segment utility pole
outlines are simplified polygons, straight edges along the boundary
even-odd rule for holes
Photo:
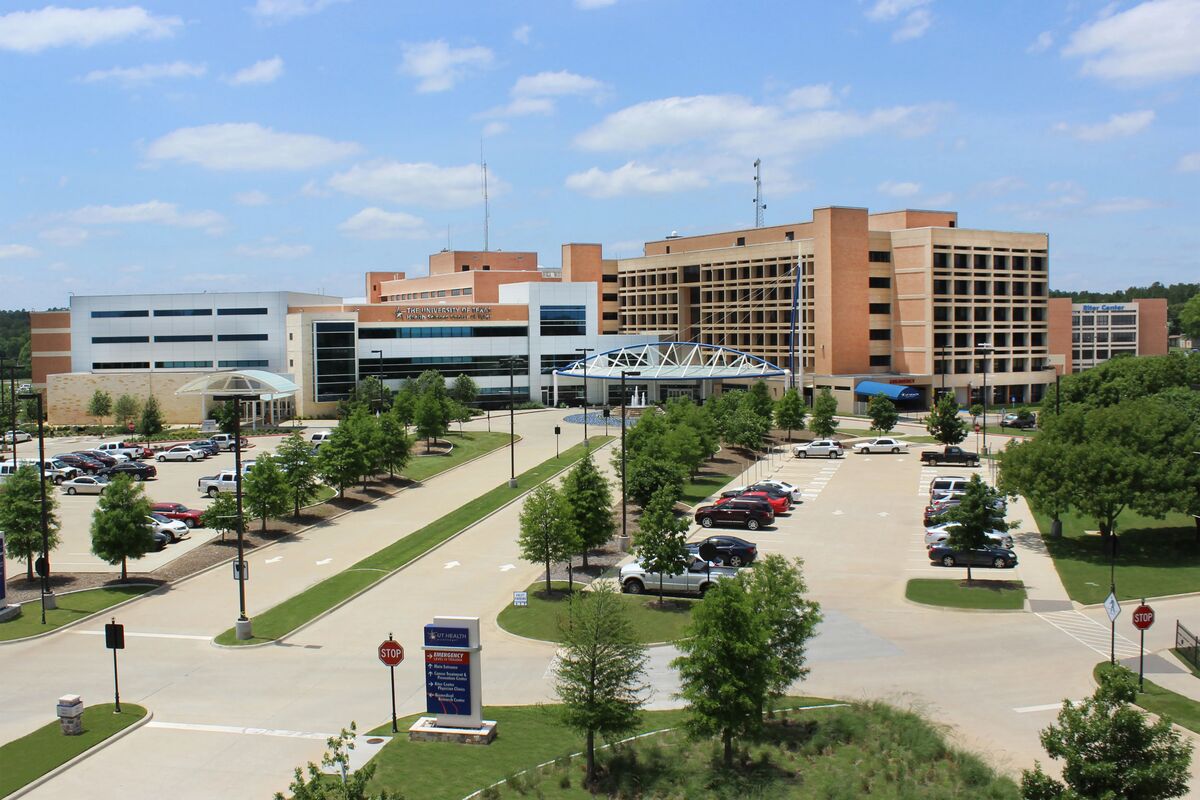
[[[754,179],[756,190],[754,201],[755,207],[755,228],[761,228],[764,224],[764,213],[766,206],[762,201],[761,177],[760,173],[761,159],[756,158],[753,164],[755,171]]]

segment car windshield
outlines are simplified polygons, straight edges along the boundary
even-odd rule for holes
[[[155,513],[150,515],[153,519],[161,523],[167,523],[171,521],[168,518],[159,513]]]

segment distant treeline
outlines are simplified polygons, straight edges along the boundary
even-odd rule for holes
[[[30,373],[30,316],[28,311],[24,310],[16,311],[0,311],[0,357],[4,358],[6,367],[10,365],[12,359],[17,358],[21,362],[18,369],[19,377],[28,377]]]
[[[1159,282],[1155,282],[1148,286],[1140,287],[1136,286],[1112,292],[1074,291],[1051,290],[1050,297],[1070,297],[1075,302],[1096,302],[1103,303],[1126,302],[1136,299],[1155,298],[1165,298],[1168,303],[1168,317],[1171,334],[1180,334],[1178,315],[1181,308],[1190,298],[1200,292],[1200,283],[1175,283],[1165,286]]]

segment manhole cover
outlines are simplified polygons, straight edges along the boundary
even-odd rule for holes
[[[377,744],[382,743],[385,739],[378,737],[373,737],[366,740],[368,744]]]

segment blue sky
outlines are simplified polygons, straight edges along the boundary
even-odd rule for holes
[[[5,308],[62,306],[73,293],[281,289],[359,296],[367,269],[424,273],[428,254],[447,246],[479,250],[483,244],[480,149],[489,163],[492,249],[537,250],[544,265],[557,265],[563,241],[601,242],[609,255],[636,255],[643,240],[753,225],[753,160],[762,158],[767,225],[808,219],[813,206],[956,208],[962,226],[1050,233],[1054,288],[1105,288],[1200,279],[1200,45],[1200,0],[966,3],[943,0],[724,3],[671,0],[561,0],[531,3],[418,3],[357,0],[250,0],[102,5],[61,1],[56,7],[8,1],[0,9],[0,182],[0,274]]]

